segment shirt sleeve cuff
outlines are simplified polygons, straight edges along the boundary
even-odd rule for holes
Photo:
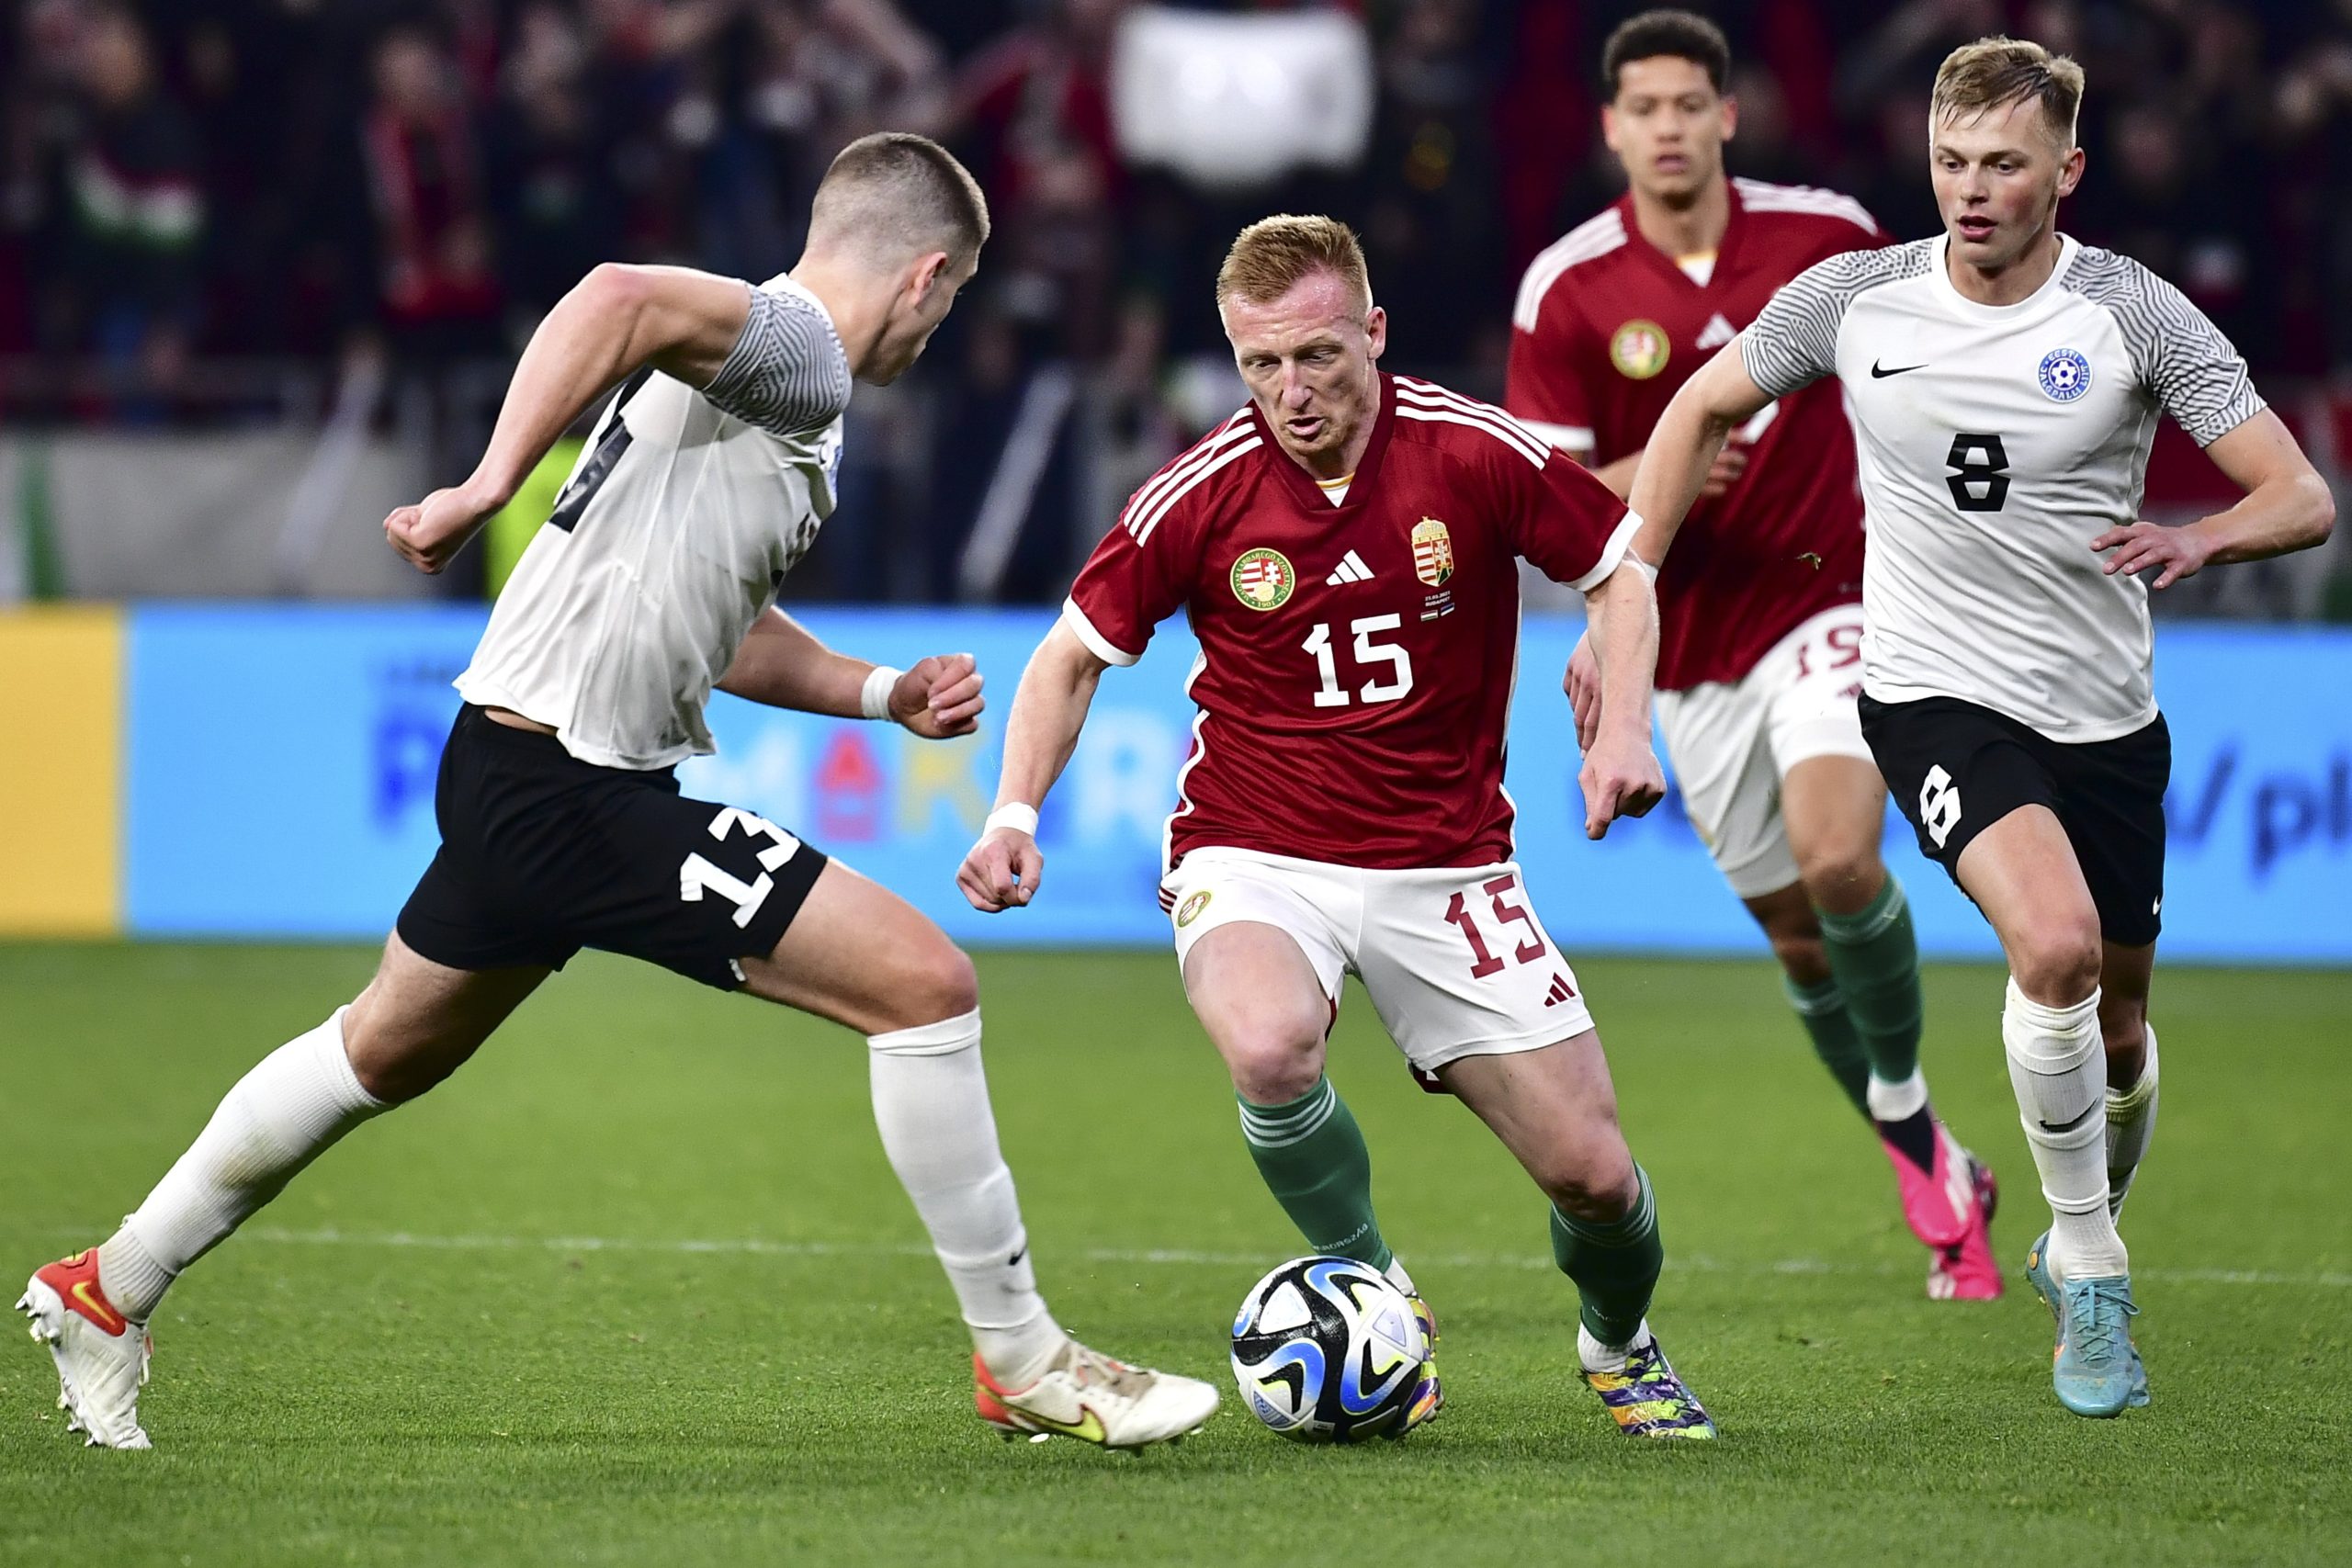
[[[1623,564],[1634,537],[1644,522],[1639,514],[1628,510],[1610,536],[1595,564],[1584,574],[1566,584],[1577,592],[1589,592],[1604,581]]]
[[[1140,658],[1140,652],[1129,652],[1116,647],[1098,631],[1074,599],[1066,599],[1062,611],[1062,619],[1084,647],[1096,657],[1110,664],[1122,667],[1134,665]]]
[[[1589,456],[1596,448],[1595,434],[1591,428],[1570,426],[1521,418],[1519,422],[1526,428],[1551,445],[1566,452],[1573,457]]]

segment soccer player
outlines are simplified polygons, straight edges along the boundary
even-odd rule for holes
[[[1926,1291],[1932,1299],[1988,1299],[2002,1292],[1987,1234],[1996,1191],[1991,1176],[1934,1118],[1918,1060],[1922,1010],[1916,937],[1904,890],[1880,859],[1886,794],[1858,719],[1863,534],[1853,443],[1836,387],[1825,382],[1770,404],[1726,441],[1659,583],[1658,722],[1693,825],[1727,882],[1764,930],[1784,971],[1784,989],[1822,1061],[1875,1132],[1895,1173],[1905,1221],[1931,1254]],[[1714,24],[1683,10],[1646,11],[1616,28],[1603,50],[1603,135],[1627,171],[1628,195],[1537,256],[1517,299],[1506,405],[1527,424],[1590,466],[1610,489],[1627,495],[1652,427],[1672,394],[1793,276],[1828,256],[1887,242],[1865,211],[1845,195],[1724,176],[1724,146],[1736,128],[1736,103],[1724,96],[1729,47]],[[1589,732],[1597,694],[1589,647],[1579,647],[1568,680],[1581,729]]]
[[[1727,434],[1775,399],[1834,377],[1849,398],[1861,450],[1870,541],[1864,580],[1863,730],[1919,844],[1980,907],[2000,939],[2010,970],[2001,1032],[2021,1119],[2054,1218],[2028,1253],[2028,1275],[2057,1318],[2054,1392],[2070,1411],[2102,1417],[2148,1401],[2146,1372],[2128,1330],[2136,1309],[2116,1217],[2148,1147],[2157,1108],[2157,1042],[2145,1015],[2162,904],[2169,738],[2154,696],[2148,593],[2213,564],[2266,558],[2321,543],[2332,528],[2333,499],[2225,338],[2181,293],[2127,257],[2081,245],[2056,228],[2057,208],[2084,175],[2075,130],[2084,81],[2079,66],[2032,43],[1994,37],[1952,51],[1933,84],[1928,153],[1945,232],[1938,238],[1836,257],[1803,273],[1679,392],[1657,424],[1634,487],[1644,558],[1659,559]],[[2228,510],[2177,528],[2137,520],[2151,436],[2160,411],[2177,419],[2246,495]]]
[[[807,250],[795,269],[761,286],[675,268],[599,267],[548,314],[522,355],[485,456],[470,479],[387,518],[389,539],[415,566],[436,572],[511,495],[562,431],[616,383],[621,390],[501,598],[458,689],[466,700],[443,757],[435,806],[443,843],[401,913],[373,982],[349,1005],[268,1056],[233,1088],[195,1143],[109,1240],[36,1272],[20,1303],[53,1353],[74,1426],[95,1446],[148,1448],[135,1405],[149,1358],[148,1320],[172,1281],[358,1123],[424,1093],[460,1066],[516,1006],[583,945],[625,953],[839,1022],[868,1037],[873,1108],[886,1151],[928,1231],[972,1333],[978,1413],[1007,1435],[1063,1433],[1123,1450],[1182,1436],[1217,1404],[1208,1384],[1126,1367],[1069,1338],[1038,1295],[1011,1176],[1001,1156],[983,1072],[975,978],[968,960],[910,905],[750,811],[680,796],[673,764],[713,748],[702,714],[713,684],[755,702],[841,716],[891,720],[929,739],[971,732],[981,684],[968,655],[925,658],[905,671],[831,652],[774,606],[778,588],[833,507],[842,416],[854,378],[886,385],[912,364],[975,269],[989,221],[980,189],[948,152],[922,137],[883,133],[850,144],[816,192]]]
[[[1162,891],[1190,1002],[1231,1073],[1244,1139],[1263,1179],[1315,1251],[1371,1263],[1413,1298],[1434,1345],[1434,1320],[1376,1224],[1365,1140],[1323,1071],[1344,973],[1358,974],[1396,1044],[1486,1121],[1548,1196],[1554,1255],[1581,1295],[1578,1350],[1583,1373],[1624,1431],[1658,1438],[1711,1438],[1707,1414],[1675,1375],[1645,1320],[1663,1257],[1650,1184],[1620,1133],[1607,1064],[1573,972],[1537,919],[1513,853],[1502,748],[1517,656],[1519,557],[1587,595],[1603,676],[1598,732],[1583,768],[1589,834],[1652,807],[1664,786],[1647,736],[1656,618],[1647,579],[1622,564],[1635,519],[1589,475],[1493,407],[1376,367],[1386,336],[1355,234],[1329,218],[1277,216],[1243,230],[1217,275],[1216,300],[1251,402],[1139,489],[1087,564],[1023,678],[1008,726],[998,805],[958,876],[974,907],[991,913],[1028,903],[1040,885],[1037,811],[1075,746],[1102,672],[1138,660],[1159,622],[1186,610],[1202,649],[1188,689],[1200,708],[1169,829]],[[1406,1429],[1435,1413],[1442,1399],[1432,1357],[1417,1388]]]

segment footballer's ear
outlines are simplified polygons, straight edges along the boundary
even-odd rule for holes
[[[933,288],[937,286],[944,274],[949,257],[944,250],[919,254],[912,260],[905,290],[911,303],[918,308],[925,302]]]
[[[1368,311],[1366,321],[1369,358],[1376,362],[1385,351],[1386,321],[1385,309],[1374,304]]]
[[[2057,192],[2062,199],[2071,196],[2079,185],[2086,166],[2086,154],[2079,145],[2070,150],[2062,160]]]

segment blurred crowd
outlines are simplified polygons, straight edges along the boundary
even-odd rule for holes
[[[910,595],[956,592],[952,568],[1023,428],[1046,427],[1021,505],[1085,513],[1223,409],[1208,279],[1234,229],[1273,209],[1333,210],[1358,224],[1393,323],[1393,362],[1496,390],[1514,280],[1530,255],[1621,188],[1596,132],[1597,55],[1626,0],[1365,0],[1348,6],[1186,5],[1192,12],[1339,11],[1366,37],[1370,125],[1347,165],[1291,170],[1258,186],[1220,185],[1123,152],[1108,64],[1130,0],[6,0],[0,118],[0,355],[19,417],[43,367],[99,367],[107,390],[40,412],[78,421],[188,420],[209,367],[293,358],[329,366],[361,353],[412,369],[501,361],[583,270],[602,258],[679,261],[759,278],[794,259],[813,183],[840,145],[874,128],[919,129],[948,141],[983,179],[999,223],[978,286],[908,389],[881,405],[872,501],[947,543],[933,581],[876,555],[837,565],[855,592]],[[2009,29],[2075,55],[2087,68],[2089,175],[2065,226],[2141,257],[2202,303],[2267,376],[2314,377],[2352,364],[2352,0],[1721,0],[1701,5],[1733,38],[1742,118],[1734,171],[1852,191],[1900,238],[1933,231],[1923,148],[1927,93],[1937,59],[1959,41]],[[994,566],[1000,582],[1061,571],[1068,550],[1022,532]],[[1100,460],[1069,463],[1055,455],[1080,430]]]

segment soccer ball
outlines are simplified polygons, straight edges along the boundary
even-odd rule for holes
[[[1402,1436],[1404,1417],[1430,1348],[1409,1299],[1370,1265],[1340,1257],[1307,1257],[1283,1263],[1261,1279],[1244,1300],[1232,1325],[1231,1365],[1245,1404],[1262,1423],[1282,1436],[1304,1442],[1351,1442],[1374,1436]]]

